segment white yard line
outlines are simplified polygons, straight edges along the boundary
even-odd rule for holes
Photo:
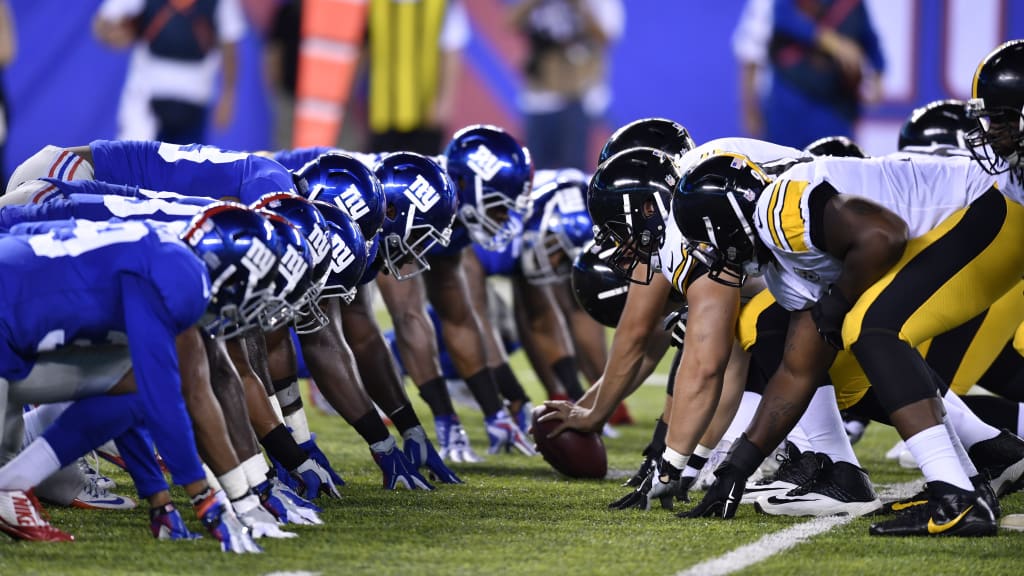
[[[813,519],[765,536],[754,542],[735,549],[721,556],[702,562],[683,571],[677,572],[675,576],[718,576],[733,573],[760,562],[789,549],[815,536],[852,521],[852,517],[838,517],[834,516]],[[921,481],[878,486],[878,494],[884,500],[888,500],[908,496],[921,487]]]

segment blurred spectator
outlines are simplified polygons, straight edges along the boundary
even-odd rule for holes
[[[293,109],[295,101],[300,40],[302,0],[280,0],[270,21],[270,28],[267,35],[265,54],[265,74],[273,96],[274,114],[274,142],[277,149],[289,148],[292,140]]]
[[[608,46],[621,36],[624,27],[625,13],[622,0],[523,0],[512,8],[510,17],[514,25],[528,42],[528,54],[524,71],[526,84],[520,103],[525,119],[526,145],[530,150],[537,169],[570,167],[586,170],[593,168],[587,158],[587,143],[593,118],[603,115],[610,101],[610,92],[607,81]]]
[[[7,68],[14,58],[17,41],[12,14],[6,0],[0,0],[0,71]],[[0,176],[4,181],[0,192],[6,189],[6,181],[7,175],[3,161],[9,129],[9,114],[8,101],[4,79],[0,73]]]
[[[224,129],[234,116],[238,64],[237,45],[245,31],[245,21],[239,0],[103,0],[94,23],[94,32],[99,40],[116,49],[134,45],[118,111],[118,138],[156,140],[177,143],[204,142],[209,109],[214,100],[218,69],[222,71],[220,96],[214,107],[214,127]]]
[[[418,0],[371,0],[369,19],[369,98],[368,111],[370,134],[369,149],[374,152],[409,151],[432,155],[441,153],[443,131],[453,112],[455,90],[460,64],[460,53],[469,40],[470,30],[468,16],[460,0],[445,2]]]
[[[882,97],[880,75],[884,70],[884,58],[866,6],[862,0],[748,0],[733,38],[734,52],[741,65],[741,101],[744,129],[751,135],[779,144],[800,148],[824,136],[853,136],[854,125],[860,116],[862,103],[874,103]],[[759,75],[766,68],[769,73],[766,78]]]

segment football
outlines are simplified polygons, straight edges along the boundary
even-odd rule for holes
[[[607,459],[605,447],[599,433],[585,433],[574,430],[567,430],[552,439],[547,437],[560,423],[556,420],[538,422],[539,417],[553,410],[543,406],[539,406],[533,410],[532,434],[538,450],[546,461],[556,470],[569,477],[601,479],[607,474]]]

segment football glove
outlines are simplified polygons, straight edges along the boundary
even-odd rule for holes
[[[321,494],[325,494],[331,497],[340,498],[341,496],[336,487],[330,474],[319,464],[310,457],[298,467],[292,471],[292,475],[298,478],[299,484],[298,493],[307,499],[312,499],[317,497]]]
[[[275,516],[261,505],[259,497],[254,494],[250,493],[240,498],[230,502],[240,522],[250,529],[252,536],[257,539],[266,537],[270,538],[283,539],[296,537],[297,534],[281,530]]]
[[[765,456],[758,447],[748,440],[744,434],[735,442],[731,451],[725,460],[714,472],[716,479],[699,504],[691,510],[677,514],[682,518],[719,517],[726,519],[733,518],[741,502],[747,479],[763,460]]]
[[[683,347],[685,338],[686,326],[688,315],[688,305],[683,305],[682,307],[671,313],[663,320],[663,329],[667,331],[671,331],[671,340],[670,345],[679,348]]]
[[[197,516],[210,535],[220,542],[222,551],[240,554],[251,553],[261,553],[262,549],[253,539],[249,529],[241,523],[229,505],[219,500],[212,490],[208,489],[202,494],[193,498],[193,505]]]
[[[383,487],[388,490],[394,490],[400,486],[412,490],[416,489],[431,490],[435,489],[416,470],[398,447],[393,437],[390,436],[385,440],[370,445],[371,454],[383,473]]]
[[[833,283],[814,305],[810,311],[819,333],[826,342],[838,351],[844,349],[842,330],[845,317],[852,305]]]
[[[435,417],[435,428],[440,448],[439,454],[443,461],[449,461],[457,463],[477,463],[483,461],[471,447],[468,436],[455,414]]]
[[[150,509],[150,526],[153,537],[159,540],[188,540],[201,538],[201,535],[190,531],[185,524],[180,514],[173,504],[169,503],[163,506]]]
[[[404,443],[403,450],[408,460],[415,469],[427,468],[430,479],[434,481],[449,484],[459,484],[464,482],[457,475],[446,466],[427,437],[424,428],[418,425],[405,431],[402,436]]]
[[[273,487],[274,491],[288,498],[294,504],[300,508],[305,508],[313,511],[317,513],[321,513],[322,509],[314,503],[301,497],[287,484],[281,481],[275,476],[271,476],[270,481]]]
[[[500,410],[492,416],[485,418],[485,426],[490,444],[488,454],[496,454],[502,451],[509,452],[514,448],[518,450],[525,455],[530,456],[537,455],[536,451],[523,432],[511,418],[505,410]]]
[[[285,524],[310,525],[319,525],[323,523],[316,510],[299,506],[292,500],[292,496],[299,498],[296,494],[286,495],[285,491],[291,491],[282,484],[267,480],[258,485],[255,489],[260,499],[262,506],[275,516],[277,520]]]
[[[345,482],[336,472],[331,465],[326,456],[315,442],[316,435],[312,434],[311,439],[298,445],[305,451],[308,457],[312,459],[324,469],[328,472],[335,486],[344,486]]]
[[[267,454],[273,466],[275,476],[279,481],[287,486],[296,493],[303,491],[300,485],[299,479],[295,476],[271,455]]]
[[[610,504],[608,508],[621,510],[634,508],[646,511],[650,509],[652,501],[659,500],[662,508],[672,510],[677,494],[686,499],[686,489],[680,490],[680,484],[681,470],[662,460],[659,460],[640,486],[630,493]]]

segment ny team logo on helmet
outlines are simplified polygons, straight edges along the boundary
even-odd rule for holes
[[[448,245],[455,216],[457,199],[453,183],[440,165],[425,156],[409,152],[399,152],[385,155],[373,169],[383,188],[387,204],[385,220],[380,236],[380,247],[385,271],[400,280],[409,278],[430,269],[424,255],[436,244]]]
[[[679,182],[672,201],[672,215],[681,233],[687,241],[686,250],[709,269],[709,278],[730,286],[741,286],[747,275],[758,273],[757,241],[753,215],[757,199],[770,180],[763,170],[743,155],[730,153],[709,156],[691,167]]]
[[[573,263],[571,274],[571,284],[576,301],[593,319],[606,326],[613,328],[617,326],[622,313],[630,286],[630,282],[615,271],[601,258],[602,247],[590,241],[578,254]]]
[[[273,331],[284,327],[293,321],[299,308],[307,304],[314,287],[313,268],[313,256],[308,242],[300,231],[288,220],[279,214],[266,209],[256,210],[271,223],[283,244],[283,253],[274,282],[274,286],[260,319],[260,326],[265,331]]]
[[[977,161],[992,175],[1024,167],[1024,40],[1012,40],[1001,45],[991,52],[977,67],[972,86],[972,97],[967,104],[967,113],[970,118],[977,120],[977,124],[965,137],[967,146]]]
[[[605,258],[612,268],[635,283],[648,284],[660,267],[657,254],[663,240],[672,191],[680,178],[673,156],[651,148],[634,148],[617,153],[598,167],[590,182],[588,193],[588,209],[595,228],[595,241],[602,246],[614,245],[614,249]],[[646,275],[634,278],[634,272],[641,263],[646,266]]]
[[[621,127],[611,135],[601,150],[598,163],[602,163],[616,154],[622,151],[638,147],[653,148],[664,152],[674,157],[680,157],[686,152],[694,148],[695,144],[685,127],[671,120],[660,118],[644,118],[632,122]]]
[[[250,328],[257,326],[277,274],[278,264],[284,254],[282,241],[268,220],[256,212],[240,204],[229,202],[220,202],[210,205],[193,217],[179,237],[194,250],[207,267],[211,282],[211,297],[206,316],[200,321],[206,331],[217,337],[232,337]]]
[[[315,200],[314,204],[324,217],[332,234],[332,247],[331,268],[326,282],[321,293],[321,298],[340,297],[347,304],[353,300],[367,263],[366,243],[359,228],[345,212],[333,205]]]
[[[358,224],[365,239],[370,242],[381,229],[385,216],[386,203],[382,187],[372,170],[354,156],[338,152],[329,152],[311,161],[296,172],[308,182],[308,199],[312,201],[319,200],[336,206],[342,209]]]
[[[317,303],[331,267],[331,258],[332,244],[331,233],[323,216],[310,201],[297,195],[285,192],[265,194],[253,203],[253,209],[264,209],[280,215],[298,230],[308,245],[312,260],[311,283],[304,292],[288,299],[289,306],[300,316],[310,316],[322,326],[326,324],[326,316],[321,312]]]
[[[848,157],[857,158],[867,158],[866,153],[854,141],[847,137],[843,136],[829,136],[818,139],[804,148],[804,151],[814,156]]]
[[[593,238],[593,225],[586,208],[584,197],[587,190],[587,182],[583,173],[574,169],[556,171],[543,171],[538,174],[538,179],[542,174],[552,177],[548,181],[539,184],[531,194],[532,212],[524,223],[523,248],[520,258],[521,269],[527,280],[535,285],[560,281],[568,277],[574,257],[584,244]]]
[[[977,122],[967,116],[967,105],[963,100],[947,99],[935,101],[914,110],[901,128],[898,141],[899,150],[909,147],[929,147],[937,145],[966,149],[966,134],[975,128]]]
[[[531,191],[533,176],[533,165],[528,150],[501,128],[487,125],[467,126],[456,133],[444,151],[447,172],[455,185],[459,198],[459,218],[466,227],[473,241],[489,251],[502,251],[522,230],[522,221],[530,208],[525,201]]]

